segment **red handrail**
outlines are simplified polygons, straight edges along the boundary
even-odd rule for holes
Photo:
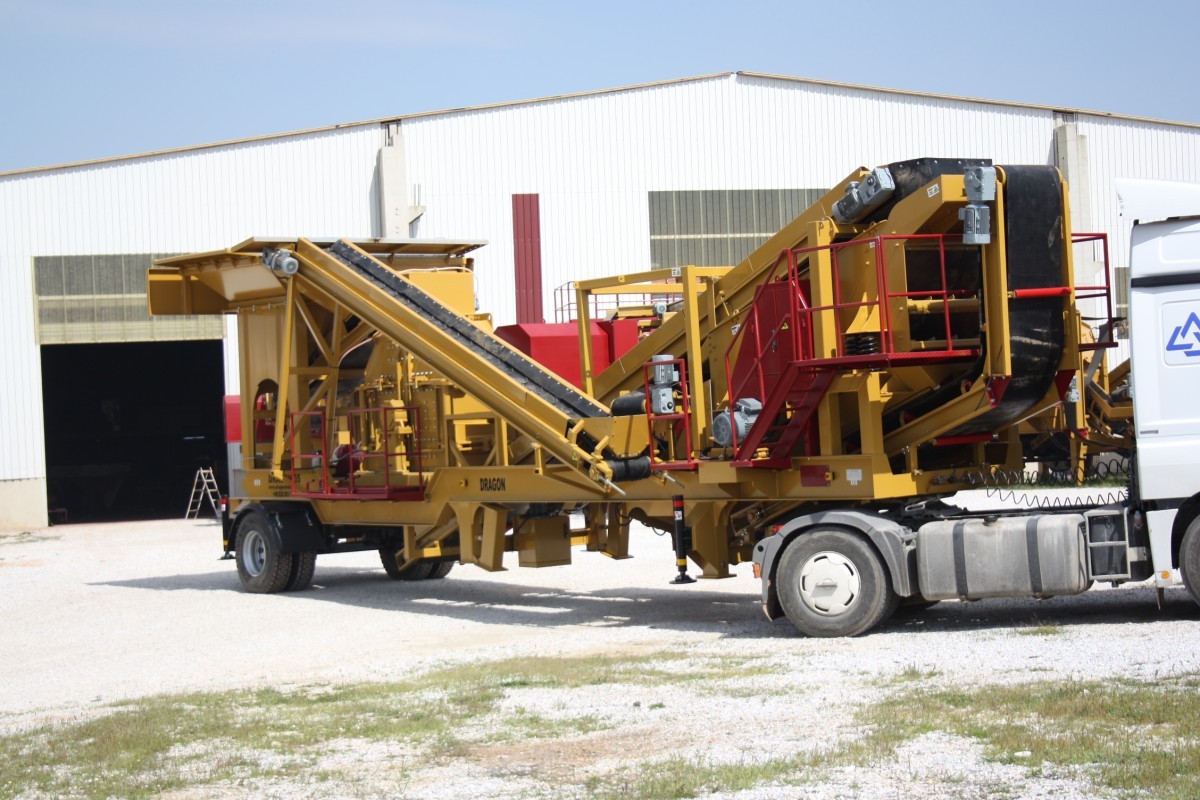
[[[307,411],[291,412],[289,434],[292,453],[291,474],[291,493],[296,496],[335,499],[368,498],[399,498],[418,499],[423,496],[426,483],[423,464],[424,450],[419,444],[420,410],[419,406],[352,408],[346,412],[351,442],[362,441],[355,431],[355,419],[375,414],[380,415],[382,422],[382,449],[374,451],[355,450],[345,457],[351,459],[345,485],[333,480],[329,470],[329,446],[325,434],[325,411]],[[392,452],[389,433],[392,426],[388,416],[402,411],[409,415],[413,431],[411,439],[415,447]],[[316,418],[320,431],[314,436],[321,448],[311,452],[296,452],[297,418]],[[370,459],[383,459],[383,480],[380,486],[360,486],[357,481],[355,465]],[[417,475],[417,486],[392,486],[391,458],[402,456],[409,458],[410,470]],[[306,460],[315,461],[321,466],[319,485],[301,487],[298,483],[298,463]]]

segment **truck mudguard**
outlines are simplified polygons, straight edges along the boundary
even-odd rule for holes
[[[233,522],[231,540],[236,540],[237,528],[243,516],[255,509],[264,513],[271,522],[269,534],[274,537],[281,553],[288,554],[300,552],[328,552],[328,545],[323,526],[307,503],[287,502],[269,502],[245,504],[239,511]]]

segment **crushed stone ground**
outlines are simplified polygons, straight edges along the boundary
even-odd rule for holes
[[[826,640],[801,638],[786,621],[768,622],[760,611],[758,585],[744,564],[730,580],[676,587],[669,539],[638,529],[626,562],[578,551],[569,567],[516,569],[494,574],[459,566],[443,581],[393,582],[386,578],[374,552],[320,557],[313,589],[296,594],[254,595],[241,592],[233,561],[220,561],[219,529],[214,522],[173,520],[65,526],[0,538],[0,732],[18,733],[42,722],[78,720],[103,713],[109,703],[160,693],[403,679],[438,667],[518,656],[643,655],[663,651],[697,658],[753,658],[762,672],[731,682],[579,687],[568,691],[530,687],[506,694],[499,708],[554,720],[589,718],[599,730],[566,733],[552,741],[489,741],[489,730],[470,732],[475,744],[460,758],[421,758],[399,743],[332,742],[320,765],[327,777],[204,784],[168,794],[173,798],[273,797],[550,798],[587,797],[587,779],[615,773],[628,764],[676,755],[742,763],[829,747],[854,735],[854,709],[912,684],[895,678],[915,674],[928,686],[1018,683],[1050,679],[1150,679],[1200,670],[1199,610],[1182,588],[1167,589],[1161,612],[1150,587],[1096,588],[1075,598],[942,603],[921,613],[899,615],[866,637]],[[1086,775],[1030,774],[1024,767],[988,761],[978,742],[935,732],[908,743],[890,761],[872,767],[831,767],[820,783],[766,785],[735,793],[705,794],[723,800],[814,798],[1096,797]],[[1055,626],[1054,635],[1022,635],[1037,626]]]

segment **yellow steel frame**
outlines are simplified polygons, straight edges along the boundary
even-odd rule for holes
[[[909,344],[906,313],[983,308],[988,344],[983,374],[955,399],[892,430],[884,427],[885,410],[936,385],[952,373],[945,367],[846,368],[837,373],[815,411],[819,442],[815,454],[793,457],[791,469],[740,468],[711,439],[712,419],[730,397],[724,360],[763,282],[780,278],[779,253],[800,248],[812,306],[812,339],[817,357],[837,358],[842,336],[881,331],[878,312],[834,309],[837,294],[879,300],[874,279],[834,274],[832,245],[886,235],[951,232],[967,199],[962,176],[944,175],[897,203],[886,220],[873,224],[837,224],[830,211],[850,183],[866,177],[860,168],[734,268],[683,267],[579,282],[576,287],[584,392],[604,406],[643,385],[643,366],[653,355],[668,354],[688,364],[693,467],[626,482],[614,491],[603,451],[636,457],[649,446],[645,416],[573,420],[478,359],[436,324],[412,312],[332,257],[322,243],[301,239],[286,242],[250,241],[229,250],[165,259],[150,274],[150,300],[153,313],[240,313],[244,432],[254,431],[256,392],[267,378],[276,383],[275,432],[268,464],[251,449],[245,460],[245,498],[290,498],[286,474],[289,464],[288,409],[325,409],[327,437],[342,436],[337,386],[349,377],[395,406],[419,400],[436,420],[423,420],[420,436],[437,438],[438,460],[425,477],[421,501],[308,499],[325,523],[393,526],[403,530],[402,563],[450,553],[486,569],[501,569],[503,552],[519,550],[523,565],[562,563],[564,540],[618,558],[627,557],[630,519],[668,528],[673,495],[683,495],[693,543],[690,555],[706,577],[726,577],[730,565],[746,559],[767,524],[805,506],[837,503],[845,505],[957,491],[968,486],[967,471],[957,467],[926,468],[917,452],[921,446],[989,410],[988,378],[1012,375],[1008,333],[1003,191],[993,205],[993,242],[982,247],[983,298],[893,301],[900,337]],[[590,345],[590,301],[598,295],[679,294],[647,337],[598,375]],[[351,246],[397,271],[427,266],[471,268],[466,248],[438,253],[407,252],[401,244],[360,241]],[[999,442],[969,444],[970,461],[978,468],[1020,465],[1020,441],[1015,423],[1000,432]],[[345,355],[370,337],[393,343],[395,365],[376,355],[366,370],[341,369]],[[293,248],[302,265],[297,275],[281,280],[261,266],[263,246]],[[1062,402],[1052,390],[1030,413],[1042,426],[1061,426]],[[426,291],[450,297],[464,290],[450,278],[412,273]],[[889,243],[889,280],[904,281],[904,246]],[[1081,369],[1077,336],[1071,333],[1061,368]],[[561,509],[550,523],[522,510],[534,502]],[[583,512],[583,530],[565,530],[561,516],[573,510]],[[457,299],[466,320],[488,330],[487,320],[470,313],[472,298]],[[419,478],[402,468],[396,480],[411,482]],[[841,250],[849,263],[870,255]],[[1064,315],[1074,314],[1071,296],[1064,299]],[[1064,241],[1069,242],[1069,217],[1063,217]],[[847,434],[857,437],[857,447],[848,452]],[[1068,248],[1065,283],[1072,283]],[[457,550],[445,542],[457,532]]]

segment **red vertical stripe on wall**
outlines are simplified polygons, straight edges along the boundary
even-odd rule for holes
[[[539,198],[537,194],[512,194],[516,305],[516,323],[544,323],[542,297],[542,277]]]

